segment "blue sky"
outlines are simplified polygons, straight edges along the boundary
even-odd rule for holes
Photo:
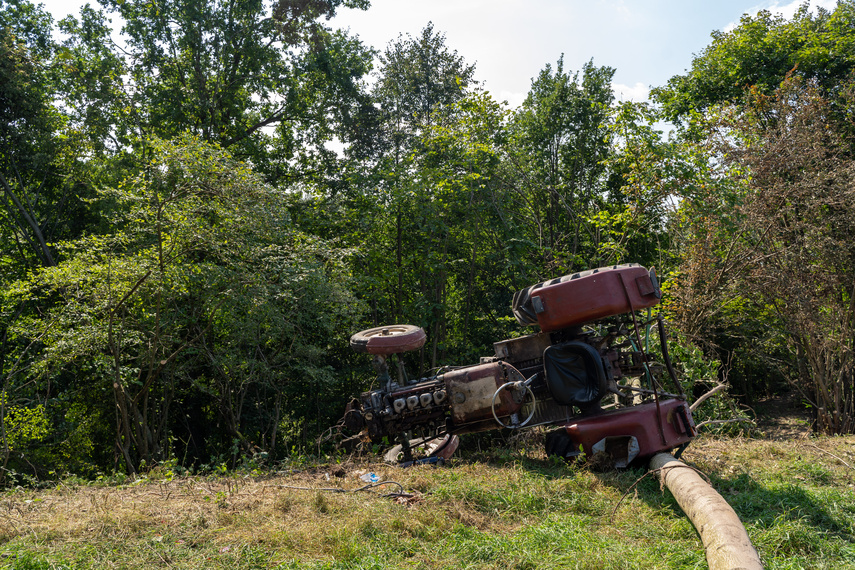
[[[673,75],[683,73],[691,64],[692,56],[710,43],[712,30],[727,30],[738,22],[741,15],[764,9],[790,16],[804,0],[412,0],[372,0],[368,11],[344,9],[331,23],[335,27],[348,28],[365,43],[381,50],[400,34],[416,36],[429,22],[433,22],[435,31],[445,33],[447,46],[476,66],[476,77],[497,100],[506,100],[514,107],[522,102],[534,77],[548,63],[554,64],[563,52],[566,70],[576,71],[592,58],[595,65],[615,67],[614,86],[618,100],[645,100],[650,87],[664,84]],[[41,0],[57,20],[79,10],[80,0]],[[834,8],[836,0],[810,0],[812,7]]]
[[[682,73],[690,67],[693,53],[698,53],[710,43],[712,30],[726,30],[736,24],[743,13],[755,14],[763,8],[791,16],[803,1],[709,0],[373,0],[369,11],[342,10],[334,22],[339,27],[348,27],[366,43],[381,49],[400,33],[417,35],[430,20],[434,23],[434,29],[445,33],[447,45],[476,66],[476,75],[496,99],[507,100],[515,107],[524,99],[532,80],[547,63],[555,63],[563,52],[565,69],[577,71],[591,58],[597,66],[607,65],[617,69],[614,78],[616,96],[620,99],[645,100],[650,87],[664,84],[673,75]],[[811,0],[811,6],[834,7],[835,0]]]

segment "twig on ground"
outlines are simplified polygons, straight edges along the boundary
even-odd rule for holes
[[[696,425],[696,430],[706,425],[714,425],[732,423],[741,422],[745,422],[757,426],[753,419],[743,417],[741,418],[736,418],[725,420],[708,420],[700,423]]]
[[[815,445],[811,444],[802,444],[808,447],[811,447],[836,459],[842,463],[842,464],[851,469],[855,469],[848,463],[841,458],[836,455],[825,450]]]
[[[374,488],[389,484],[397,486],[400,490],[396,492],[384,494],[378,496],[385,497],[408,497],[413,495],[404,491],[404,486],[395,481],[388,480],[380,482],[372,483],[355,489],[331,488],[321,488],[305,487],[285,485],[278,485],[275,487],[296,490],[301,490],[323,492],[346,493],[352,493],[370,491]]]

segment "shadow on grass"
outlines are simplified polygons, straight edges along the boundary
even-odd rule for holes
[[[744,523],[768,528],[783,520],[808,524],[820,531],[829,532],[851,543],[855,543],[855,536],[852,525],[842,522],[829,511],[826,501],[820,499],[813,493],[800,486],[788,483],[773,488],[758,482],[749,475],[742,473],[731,479],[714,476],[710,477],[713,486],[724,497]],[[855,499],[850,495],[848,499],[850,510],[855,511]],[[843,494],[848,492],[831,488],[831,493],[839,493],[842,500],[847,500]]]
[[[774,527],[805,527],[817,535],[831,536],[855,545],[855,499],[850,490],[829,486],[812,490],[790,483],[768,484],[757,480],[746,472],[730,478],[714,474],[708,476],[713,487],[730,505],[744,524],[761,529],[770,529]],[[671,493],[661,489],[657,476],[642,469],[635,470],[599,472],[595,475],[604,484],[627,494],[633,486],[638,491],[637,497],[653,507],[670,509],[678,516],[685,516]],[[829,508],[829,497],[836,499],[842,504],[836,515]]]
[[[834,537],[855,545],[855,497],[850,490],[830,485],[823,485],[809,489],[784,480],[777,483],[759,481],[746,472],[729,477],[713,474],[708,476],[712,486],[731,506],[744,524],[761,529],[788,526],[797,526],[815,533]],[[552,460],[534,459],[511,451],[493,450],[489,454],[474,454],[466,459],[500,467],[514,463],[533,475],[550,480],[565,480],[577,477],[583,472],[590,473],[603,485],[613,489],[622,495],[634,495],[652,507],[668,509],[681,518],[684,514],[670,492],[662,489],[656,476],[643,468],[598,471],[585,465],[567,465]]]

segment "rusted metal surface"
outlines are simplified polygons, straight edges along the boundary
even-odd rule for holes
[[[622,265],[581,272],[538,284],[520,291],[515,295],[513,303],[514,314],[520,324],[538,324],[543,332],[549,332],[656,305],[661,297],[658,285],[647,269],[636,265]]]
[[[497,358],[506,359],[512,362],[518,362],[539,359],[541,358],[545,349],[552,345],[551,334],[542,332],[517,338],[504,340],[494,343],[494,350]]]
[[[355,351],[384,356],[406,352],[417,349],[423,346],[426,340],[426,332],[421,328],[413,325],[397,324],[372,328],[355,334],[351,337],[350,344]]]
[[[605,438],[634,438],[637,442],[638,452],[621,466],[635,459],[641,459],[652,456],[662,451],[673,449],[692,440],[697,434],[692,416],[685,401],[674,399],[660,401],[658,408],[655,402],[643,404],[618,410],[604,412],[596,416],[577,419],[567,423],[564,427],[569,438],[576,444],[580,446],[587,455],[592,455],[598,450],[594,447]],[[658,427],[661,423],[665,443],[661,443]]]
[[[440,441],[454,435],[494,429],[518,429],[539,424],[559,427],[547,436],[547,453],[564,457],[599,454],[611,457],[615,466],[622,467],[656,453],[686,445],[696,434],[693,419],[668,357],[663,320],[640,316],[640,310],[657,305],[661,293],[654,273],[636,264],[608,267],[575,274],[526,288],[514,295],[513,310],[521,324],[538,324],[542,331],[494,343],[495,355],[481,358],[481,364],[440,370],[428,377],[411,380],[402,372],[395,381],[389,376],[385,358],[391,354],[423,346],[424,330],[407,325],[379,327],[355,334],[350,343],[357,351],[373,354],[380,388],[364,393],[349,405],[342,423],[376,443],[392,440],[400,442],[405,463],[415,461],[409,441]],[[654,321],[661,340],[662,363],[655,362],[645,349]],[[663,380],[670,378],[680,395],[663,392]]]
[[[493,396],[502,385],[508,382],[520,382],[526,380],[514,367],[501,362],[494,362],[454,371],[442,375],[438,378],[445,383],[452,408],[450,416],[456,426],[493,418]],[[495,406],[496,413],[501,419],[519,411],[522,401],[514,401],[513,392],[504,389],[498,396]]]

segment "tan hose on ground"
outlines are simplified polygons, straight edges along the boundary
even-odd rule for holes
[[[669,489],[682,509],[698,532],[705,548],[706,557],[710,570],[763,570],[758,554],[751,542],[743,525],[730,505],[705,481],[691,468],[667,453],[660,453],[651,458],[650,469],[657,470],[660,481]]]

